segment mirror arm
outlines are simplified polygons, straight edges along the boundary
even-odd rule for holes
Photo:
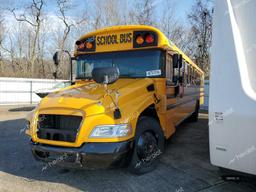
[[[119,103],[119,98],[120,94],[119,91],[116,91],[115,94],[115,102],[116,108],[114,112],[114,119],[120,119],[121,117],[121,111],[120,111],[118,103]]]
[[[107,84],[104,84],[106,93],[106,95],[110,97],[112,101],[115,106],[114,115],[114,119],[120,119],[121,117],[121,112],[119,108],[118,103],[120,93],[117,91],[115,91],[115,101],[113,98],[111,95],[111,94],[107,88]]]

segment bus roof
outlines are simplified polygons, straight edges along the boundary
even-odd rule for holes
[[[154,27],[150,26],[142,25],[125,25],[121,26],[116,26],[108,27],[91,32],[88,33],[80,37],[78,41],[77,42],[86,40],[87,39],[91,37],[96,37],[96,36],[109,34],[118,33],[118,34],[123,33],[130,31],[148,31],[156,33],[157,35],[158,42],[157,46],[154,46],[154,47],[172,51],[182,55],[184,60],[189,64],[195,68],[200,74],[204,75],[204,73],[187,55],[182,51],[171,41],[158,29]],[[102,52],[115,51],[109,47],[111,46],[108,46],[107,50],[106,48],[100,51],[95,51],[98,52]],[[134,48],[127,46],[122,45],[123,50],[134,50]],[[76,50],[75,51],[74,55],[76,56],[81,54],[85,54],[80,52]],[[145,49],[152,48],[152,46],[150,47],[144,47],[144,48]],[[115,47],[115,45],[114,45],[110,47]],[[117,49],[120,50],[120,47]],[[142,48],[140,48],[140,49],[144,49]]]

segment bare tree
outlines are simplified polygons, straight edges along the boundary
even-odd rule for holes
[[[161,17],[161,22],[159,22],[159,26],[167,36],[168,38],[173,39],[172,35],[174,30],[178,24],[178,22],[175,16],[176,16],[174,7],[176,6],[172,0],[166,0],[163,4],[163,9]],[[174,11],[169,11],[172,10]]]
[[[176,4],[173,0],[166,0],[163,4],[163,10],[159,21],[157,26],[164,32],[168,39],[169,39],[176,44],[179,48],[183,49],[187,46],[185,45],[187,44],[183,43],[185,39],[186,31],[184,28],[184,27],[178,19],[177,19],[175,10]]]
[[[4,34],[4,20],[3,15],[4,14],[0,13],[0,43],[1,45],[3,40]]]
[[[135,20],[138,24],[151,25],[155,25],[154,17],[156,2],[155,0],[140,0],[135,3],[136,10],[135,12],[131,12],[131,16],[132,14]]]
[[[21,23],[6,23],[6,28],[4,25],[4,18],[5,20],[7,15],[3,13],[7,13],[3,11],[1,16],[0,29],[0,51],[1,55],[0,60],[0,70],[1,76],[7,76],[14,75],[16,71],[17,72],[16,76],[19,77],[30,75],[27,72],[26,66],[27,62],[23,62],[22,60],[24,55],[23,53],[25,45],[24,39],[25,41],[24,34],[26,34],[27,33],[21,29],[23,29]]]
[[[120,25],[122,22],[122,16],[123,16],[120,10],[121,10],[121,6],[125,1],[122,2],[122,4],[117,0],[104,0],[106,1],[99,0],[95,0],[94,3],[95,11],[93,15],[93,21],[94,19],[93,26],[93,30],[108,26]]]
[[[107,2],[104,4],[104,8],[105,12],[104,11],[105,19],[105,23],[103,23],[107,26],[120,25],[121,23],[121,16],[120,9],[121,11],[120,5],[120,1],[116,0],[109,0],[104,2]]]
[[[200,66],[207,72],[209,69],[209,47],[211,43],[211,10],[205,2],[207,0],[197,0],[192,10],[188,16],[191,26],[191,30],[183,26],[176,16],[175,9],[175,5],[172,0],[164,0],[162,9],[160,13],[156,14],[156,10],[161,4],[156,4],[159,0],[137,0],[133,1],[125,0],[85,0],[86,2],[79,5],[79,11],[76,15],[72,10],[77,6],[73,0],[54,0],[56,3],[57,13],[47,18],[44,12],[44,7],[51,1],[39,0],[28,0],[25,5],[15,9],[8,9],[17,22],[5,22],[9,20],[8,15],[1,11],[0,14],[0,49],[1,53],[0,62],[0,74],[27,77],[32,77],[53,78],[51,71],[53,71],[55,67],[51,60],[51,56],[56,49],[61,49],[72,50],[74,42],[81,35],[93,30],[108,26],[124,24],[141,24],[157,26],[180,48],[193,57],[195,57]],[[66,59],[62,59],[64,60],[59,67],[59,71],[58,78],[63,78],[67,79],[69,75],[69,66]],[[13,6],[10,2],[6,1],[5,7]],[[52,22],[52,19],[56,19],[56,15],[59,22]]]
[[[30,67],[30,73],[32,77],[35,71],[34,69],[35,67],[35,63],[37,55],[36,48],[37,50],[37,44],[39,37],[42,23],[43,19],[42,13],[44,4],[44,0],[32,0],[31,4],[28,6],[23,14],[19,14],[19,16],[17,16],[15,8],[10,10],[13,15],[17,21],[21,22],[25,22],[27,24],[32,28],[34,32],[31,44],[30,45],[29,57]]]
[[[27,57],[26,52],[27,48],[26,39],[27,36],[24,36],[24,34],[28,34],[28,32],[26,28],[20,22],[19,24],[15,23],[14,26],[16,26],[10,29],[6,30],[5,34],[5,38],[2,44],[1,45],[1,51],[4,53],[3,58],[4,63],[3,61],[5,71],[4,72],[4,76],[9,76],[9,75],[17,73],[15,77],[30,77],[28,60]]]
[[[191,39],[194,43],[194,45],[192,49],[194,50],[193,56],[194,56],[197,63],[204,70],[206,74],[206,77],[209,76],[210,62],[210,50],[212,35],[212,16],[213,12],[212,9],[207,2],[208,1],[202,0],[196,0],[196,2],[192,9],[192,10],[188,16],[188,18],[191,24]]]
[[[67,15],[67,11],[71,9],[71,4],[70,0],[57,0],[57,4],[59,12],[60,15],[58,16],[59,18],[63,23],[65,27],[64,28],[62,42],[60,46],[60,49],[63,50],[66,48],[66,43],[69,35],[71,31],[71,28],[75,26],[73,23],[68,20]]]
[[[4,37],[4,29],[5,31],[4,26],[4,21],[2,13],[0,13],[0,47],[1,49]],[[2,53],[0,48],[0,76],[2,73],[3,69],[2,65],[3,65]]]
[[[14,47],[15,43],[13,41],[13,34],[9,31],[8,30],[6,37],[7,40],[8,38],[9,45],[10,46],[6,47],[3,45],[3,41],[1,44],[1,49],[10,57],[11,63],[12,71],[15,71],[15,65],[17,65],[15,58],[16,58],[15,51],[15,45]]]
[[[72,23],[71,19],[68,18],[67,13],[72,7],[71,1],[69,0],[57,0],[57,7],[59,12],[59,16],[58,17],[62,22],[64,26],[64,29],[62,33],[62,38],[58,38],[58,42],[59,42],[58,48],[61,50],[66,50],[70,51],[70,49],[68,46],[68,40],[72,27],[75,27],[74,23]],[[60,59],[60,65],[58,66],[56,66],[57,77],[60,78],[68,79],[70,70],[69,69],[69,64],[66,62],[67,58],[66,60],[63,54]],[[61,32],[58,33],[61,34]]]

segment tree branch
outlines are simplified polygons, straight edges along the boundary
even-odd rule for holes
[[[24,13],[19,16],[21,17],[17,17],[16,12],[15,14],[15,9],[11,9],[13,10],[9,10],[13,15],[16,20],[21,22],[25,22],[29,24],[34,27],[36,27],[36,24],[35,24],[29,20],[27,18],[25,14]]]

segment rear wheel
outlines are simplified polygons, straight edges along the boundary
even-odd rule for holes
[[[198,120],[199,111],[200,103],[199,105],[199,100],[197,100],[195,108],[195,110],[189,118],[189,121],[192,122],[197,122]]]
[[[138,122],[138,123],[136,131],[134,147],[132,156],[130,164],[128,168],[131,173],[140,175],[151,171],[155,169],[159,161],[159,157],[162,152],[163,152],[164,148],[164,137],[163,133],[159,124],[154,118],[148,117],[141,117]]]

